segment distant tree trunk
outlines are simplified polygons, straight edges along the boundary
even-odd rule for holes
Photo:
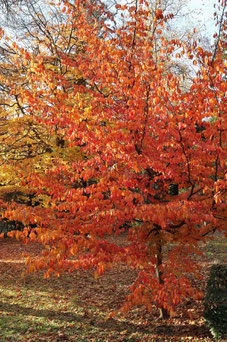
[[[161,267],[163,262],[162,251],[162,243],[160,237],[158,237],[158,239],[156,243],[156,251],[157,255],[156,268],[156,275],[159,282],[159,284],[164,284],[163,275],[162,271],[160,269],[160,265]],[[161,306],[159,309],[160,313],[159,319],[166,319],[170,317],[170,316],[167,310]]]
[[[169,194],[172,196],[178,195],[179,194],[178,185],[177,183],[173,183],[169,185]]]

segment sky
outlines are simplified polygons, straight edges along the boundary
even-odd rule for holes
[[[213,15],[216,9],[214,8],[214,4],[218,4],[218,0],[188,0],[188,7],[195,12],[191,15],[192,21],[195,22],[195,25],[201,25],[203,26],[205,30],[211,38],[215,31],[216,30],[215,23]]]
[[[175,1],[183,4],[183,10],[186,14],[183,20],[182,17],[179,22],[180,27],[182,23],[184,27],[190,31],[195,27],[196,27],[203,37],[207,37],[212,44],[213,40],[213,35],[217,29],[215,26],[215,22],[213,18],[213,14],[216,9],[214,8],[214,4],[218,4],[218,0],[177,0]],[[123,3],[127,0],[119,0],[119,2]]]

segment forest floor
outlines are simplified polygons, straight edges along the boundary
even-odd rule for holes
[[[176,312],[176,316],[170,320],[156,321],[158,313],[154,307],[154,313],[149,313],[142,307],[133,309],[129,314],[107,319],[107,315],[112,311],[119,309],[136,275],[134,271],[123,265],[117,266],[95,281],[94,271],[78,271],[68,274],[63,274],[58,278],[52,277],[45,280],[42,273],[34,273],[21,277],[24,266],[22,252],[37,253],[42,247],[37,244],[24,245],[16,240],[9,238],[0,240],[0,341],[54,342],[59,341],[91,342],[106,341],[147,341],[152,342],[191,341],[198,342],[202,341],[209,342],[213,341],[212,337],[205,325],[202,318],[203,308],[203,301],[194,302],[190,300]],[[205,279],[197,284],[200,289],[204,290],[211,265],[217,262],[226,263],[227,244],[222,235],[217,234],[213,241],[202,247],[206,253],[200,261]]]

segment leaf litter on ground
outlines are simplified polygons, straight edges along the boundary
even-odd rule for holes
[[[123,265],[118,265],[95,281],[93,270],[87,271],[80,270],[73,273],[67,273],[55,278],[44,279],[42,272],[21,276],[24,269],[24,258],[23,253],[35,254],[40,252],[42,247],[35,243],[27,245],[13,239],[8,238],[1,241],[0,260],[0,342],[11,341],[51,341],[142,341],[160,342],[169,341],[192,341],[197,342],[202,341],[209,342],[213,340],[202,319],[203,305],[203,300],[195,302],[188,300],[176,310],[175,315],[171,320],[156,321],[158,314],[155,306],[150,314],[143,307],[135,308],[125,316],[120,315],[107,319],[108,315],[114,310],[119,310],[123,301],[129,290],[130,285],[136,276],[136,272]],[[210,268],[214,261],[225,262],[226,244],[221,236],[217,235],[213,241],[202,247],[206,252],[205,257],[198,260],[202,266],[203,280],[195,280],[196,286],[203,291],[205,287]],[[124,235],[116,237],[124,242]]]

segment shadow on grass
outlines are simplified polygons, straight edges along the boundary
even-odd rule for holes
[[[133,333],[147,334],[151,337],[155,336],[171,338],[173,336],[185,338],[189,337],[193,338],[201,336],[202,338],[210,337],[209,331],[203,326],[193,324],[184,324],[181,326],[177,326],[168,322],[157,322],[150,320],[147,326],[134,322],[130,319],[112,319],[104,320],[105,312],[103,307],[97,311],[96,304],[89,304],[88,300],[83,301],[83,297],[88,288],[90,291],[90,299],[95,294],[98,298],[104,295],[103,290],[108,298],[110,294],[109,283],[102,284],[102,279],[94,280],[93,275],[93,271],[84,272],[81,279],[81,274],[65,274],[64,277],[49,279],[44,279],[41,273],[38,278],[36,273],[27,275],[23,281],[21,277],[22,265],[16,269],[9,263],[4,263],[5,269],[9,277],[0,279],[0,285],[2,289],[7,288],[15,289],[16,285],[26,291],[38,292],[34,295],[38,302],[42,293],[47,292],[50,297],[54,293],[59,293],[64,294],[68,292],[73,288],[77,290],[76,299],[73,295],[67,299],[72,307],[78,308],[80,313],[76,314],[72,312],[62,312],[58,305],[55,310],[47,309],[40,309],[29,307],[25,307],[19,303],[15,304],[0,302],[0,310],[9,314],[13,312],[15,323],[18,317],[23,321],[21,316],[25,316],[23,324],[29,327],[29,316],[35,317],[32,323],[35,329],[39,323],[39,319],[58,321],[60,327],[72,323],[76,326],[82,324],[80,328],[74,328],[77,330],[96,331],[98,333],[102,331],[119,334],[123,331],[127,331],[126,335]],[[113,299],[118,303],[126,296],[123,292]],[[116,282],[116,286],[119,279],[111,278],[111,286]],[[88,309],[89,314],[82,314]],[[20,326],[14,328],[19,331]],[[46,326],[45,331],[47,328],[46,323],[41,323]],[[121,276],[120,271],[117,276]],[[122,271],[122,280],[124,275]],[[47,302],[49,297],[46,297]],[[100,288],[100,295],[98,292]],[[10,317],[6,315],[5,318]]]
[[[83,317],[83,316],[65,312],[54,311],[45,309],[41,309],[27,308],[22,306],[18,304],[8,304],[0,301],[0,311],[4,311],[5,313],[12,314],[12,312],[14,316],[5,316],[5,319],[10,319],[10,320],[18,318],[17,316],[24,316],[27,318],[30,316],[34,316],[38,318],[46,318],[50,320],[64,321],[68,323],[74,322],[75,323],[83,323],[87,325],[92,326],[99,329],[104,329],[106,330],[120,332],[126,330],[129,332],[148,332],[148,330],[141,326],[142,325],[111,319],[106,320],[102,318],[98,318],[98,321],[96,315],[90,312],[89,317]]]
[[[78,315],[66,312],[60,312],[44,309],[36,309],[28,307],[24,307],[18,304],[8,304],[4,302],[0,301],[0,310],[6,312],[15,314],[20,315],[27,316],[46,317],[50,319],[55,319],[63,321],[72,322],[76,322],[74,321],[80,322],[82,318],[81,315]]]
[[[167,336],[171,337],[172,336],[182,338],[196,338],[200,337],[204,338],[204,339],[208,337],[210,338],[212,337],[208,329],[203,325],[184,323],[185,324],[182,324],[180,328],[173,324],[168,325],[166,324],[162,324],[156,325],[156,326],[153,331],[154,334],[156,334],[160,336]]]
[[[6,314],[5,317],[1,318],[2,322],[5,322],[5,327],[10,329],[10,324],[12,320],[15,322],[14,326],[14,330],[18,332],[26,330],[30,327],[35,330],[42,330],[44,332],[51,328],[53,331],[61,327],[66,326],[65,323],[74,323],[74,329],[88,332],[94,330],[98,333],[102,331],[106,333],[113,332],[117,335],[123,331],[128,335],[135,333],[146,334],[152,337],[170,337],[174,336],[179,337],[191,337],[193,338],[201,336],[204,338],[206,337],[210,337],[209,331],[203,326],[187,324],[182,325],[180,329],[173,324],[158,322],[152,322],[147,326],[117,319],[110,319],[106,320],[102,317],[97,317],[96,312],[89,311],[85,318],[83,315],[66,312],[49,310],[47,309],[38,309],[25,307],[19,304],[11,304],[0,301],[0,310]],[[56,320],[58,323],[58,327],[51,326],[51,320]],[[30,321],[33,315],[36,319],[31,322]],[[43,328],[37,327],[41,324]],[[78,327],[78,323],[83,324]],[[38,321],[41,317],[42,322]],[[25,317],[24,321],[21,316]],[[14,316],[7,316],[11,314]]]

